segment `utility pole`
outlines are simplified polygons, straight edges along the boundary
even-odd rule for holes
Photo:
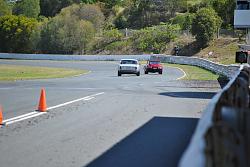
[[[247,28],[246,31],[246,44],[249,45],[250,45],[250,28]],[[249,15],[249,17],[250,17],[250,16]]]

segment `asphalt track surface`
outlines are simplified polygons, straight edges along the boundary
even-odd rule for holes
[[[141,69],[142,76],[130,75],[117,76],[117,62],[39,61],[28,61],[0,60],[0,64],[13,64],[38,66],[72,68],[90,70],[90,74],[59,79],[50,79],[8,82],[0,82],[0,103],[4,109],[4,120],[32,112],[37,108],[41,88],[45,88],[48,108],[79,99],[79,101],[49,110],[46,114],[9,125],[0,129],[0,166],[13,167],[17,166],[26,167],[32,166],[67,167],[73,166],[80,167],[87,166],[92,167],[140,167],[150,167],[177,166],[179,159],[187,145],[194,130],[202,111],[212,97],[219,89],[218,85],[208,82],[200,83],[177,81],[176,79],[183,76],[183,72],[175,68],[165,68],[162,75],[154,74],[144,75]]]

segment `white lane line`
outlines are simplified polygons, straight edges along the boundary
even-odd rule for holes
[[[4,120],[3,123],[6,125],[12,124],[18,122],[28,119],[42,115],[48,113],[46,112],[40,112],[35,111],[25,114],[19,116]],[[104,94],[104,92],[100,92],[102,93],[99,93],[88,96],[78,99],[71,101],[61,104],[47,108],[47,110],[50,110],[64,106],[80,101],[84,100],[87,101],[88,101],[95,98],[97,96]]]
[[[104,92],[100,92],[102,93],[98,93],[93,95],[88,96],[78,99],[64,103],[51,107],[47,108],[47,110],[49,110],[57,108],[71,104],[79,101],[86,100],[90,100],[94,98],[96,96],[104,94]]]
[[[38,113],[25,117],[24,117],[20,119],[15,120],[8,122],[5,123],[5,125],[8,125],[18,122],[28,119],[39,116],[47,113],[45,112],[36,112]]]
[[[100,92],[102,93],[98,93],[96,94],[90,96],[93,97],[104,94],[104,92]]]
[[[94,99],[96,97],[90,97],[86,99],[83,100],[88,101]]]
[[[32,112],[25,114],[15,117],[8,119],[4,120],[3,123],[4,123],[15,120],[25,117],[29,116],[30,115],[36,114],[38,112],[35,111],[33,112]]]
[[[10,90],[14,88],[5,87],[7,88],[0,88],[0,90]]]
[[[187,76],[186,72],[182,69],[178,67],[175,67],[182,71],[184,75],[183,76],[176,79],[176,80],[180,80],[186,77]]]
[[[178,67],[174,67],[168,66],[166,67],[172,68],[176,68],[183,72],[183,76],[180,77],[175,80],[180,80],[186,77],[187,76],[186,72],[182,69]]]
[[[64,103],[51,107],[47,108],[47,110],[49,110],[57,108],[71,104],[76,102],[84,100],[89,98],[89,96],[82,98],[71,101]]]
[[[72,77],[76,77],[86,75],[91,73],[93,71],[89,71],[86,73],[80,74],[72,76]]]

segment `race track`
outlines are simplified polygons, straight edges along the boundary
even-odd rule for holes
[[[49,112],[40,116],[14,123],[0,129],[0,153],[0,166],[13,167],[17,166],[24,167],[31,166],[42,167],[46,166],[53,167],[73,167],[94,166],[112,167],[165,166],[176,166],[180,157],[187,145],[194,130],[202,111],[219,88],[213,84],[199,84],[187,81],[176,80],[183,76],[183,72],[175,68],[164,68],[163,75],[154,74],[144,75],[141,67],[141,76],[131,75],[125,75],[117,78],[117,68],[118,62],[56,61],[28,61],[0,60],[0,64],[7,64],[56,67],[71,68],[89,70],[89,74],[59,79],[50,79],[8,82],[0,82],[0,102],[4,110],[4,119],[8,119],[32,112],[37,109],[41,88],[45,88],[48,107],[52,108]]]

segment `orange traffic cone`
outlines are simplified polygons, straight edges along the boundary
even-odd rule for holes
[[[47,108],[46,101],[46,97],[45,90],[46,89],[42,88],[40,98],[38,109],[38,111],[45,112],[46,112]]]
[[[2,106],[0,104],[0,125],[3,125],[3,112],[2,114],[3,110],[2,112]]]

